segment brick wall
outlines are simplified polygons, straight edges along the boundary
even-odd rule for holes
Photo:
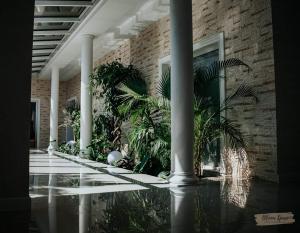
[[[242,102],[237,100],[233,111],[226,114],[239,125],[246,136],[248,140],[247,154],[248,166],[252,175],[257,176],[264,179],[276,181],[277,177],[276,121],[274,64],[273,53],[271,11],[270,0],[193,0],[193,25],[194,43],[197,43],[201,38],[218,33],[224,32],[225,40],[225,59],[232,58],[238,58],[250,65],[253,70],[248,74],[244,69],[226,70],[227,76],[232,78],[226,79],[226,94],[230,93],[233,89],[239,85],[244,78],[248,77],[248,83],[256,90],[259,101],[256,105],[250,98]],[[150,25],[134,38],[127,40],[116,50],[109,53],[94,63],[97,65],[119,59],[126,64],[132,63],[137,68],[142,71],[144,77],[150,88],[152,94],[155,94],[156,85],[159,78],[158,60],[170,54],[170,17],[166,17]]]
[[[32,79],[31,84],[31,98],[40,99],[40,148],[44,149],[48,147],[49,143],[50,127],[50,110],[51,88],[51,80],[42,80]],[[63,123],[63,117],[62,110],[65,104],[66,94],[66,86],[64,82],[60,82],[59,103],[59,125]],[[65,140],[65,132],[64,128],[59,128],[58,137],[59,143]]]
[[[80,73],[73,78],[65,82],[66,90],[66,100],[70,99],[71,98],[76,97],[76,98],[79,104],[80,102]]]
[[[129,40],[125,40],[122,45],[120,45],[118,49],[115,50],[110,52],[103,57],[98,60],[94,62],[94,67],[96,67],[102,64],[110,63],[116,60],[117,60],[122,63],[128,65],[132,62],[131,59],[132,58],[131,55],[132,50],[131,45],[132,45],[131,40],[127,39]]]

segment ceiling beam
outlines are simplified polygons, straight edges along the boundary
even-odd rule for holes
[[[35,69],[36,70],[37,69],[41,69],[43,67],[41,66],[32,66],[32,70]]]
[[[57,22],[80,22],[80,19],[77,17],[35,17],[34,19],[34,23],[40,23]]]
[[[46,62],[38,62],[32,61],[32,66],[42,66],[46,64]]]
[[[70,33],[69,30],[36,30],[38,31],[34,31],[33,34],[34,36],[45,35],[65,35]]]
[[[33,52],[32,57],[37,58],[42,57],[49,56],[52,54],[50,53],[34,53]]]
[[[65,6],[76,7],[91,7],[93,5],[91,1],[35,1],[35,6],[62,6],[67,7]]]
[[[32,68],[42,68],[44,66],[38,65],[34,65],[33,63]]]
[[[48,25],[43,24],[39,25],[35,25],[34,27],[34,30],[38,31],[42,30],[40,31],[55,30],[69,30],[71,27],[67,25]]]
[[[39,67],[34,67],[36,68],[32,68],[32,71],[39,71],[43,68]]]
[[[36,57],[32,57],[32,61],[41,61],[49,59],[49,56],[40,56]]]
[[[33,46],[42,45],[56,45],[61,43],[61,40],[52,40],[48,41],[44,40],[46,41],[33,41]]]
[[[55,50],[53,49],[36,49],[32,51],[34,55],[35,54],[38,54],[51,53]]]

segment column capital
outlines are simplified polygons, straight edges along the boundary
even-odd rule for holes
[[[60,69],[59,65],[55,64],[54,64],[52,65],[51,66],[51,70],[56,70],[54,69],[59,70]]]
[[[81,37],[83,39],[93,39],[96,37],[94,35],[90,34],[82,34]]]
[[[51,80],[56,79],[60,80],[59,79],[60,67],[57,65],[52,65],[51,68]]]

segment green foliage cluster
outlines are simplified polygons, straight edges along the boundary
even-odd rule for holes
[[[93,88],[93,93],[96,98],[104,98],[104,110],[106,111],[106,115],[100,115],[95,122],[99,124],[97,135],[104,135],[109,142],[113,150],[120,150],[121,145],[122,123],[127,122],[131,122],[129,132],[124,133],[128,140],[129,140],[130,148],[138,160],[135,170],[141,172],[157,169],[151,173],[157,174],[162,168],[169,169],[169,151],[166,156],[165,160],[163,156],[157,156],[159,148],[168,147],[167,143],[160,140],[164,135],[166,126],[154,123],[149,115],[150,108],[145,106],[128,106],[128,110],[132,110],[133,107],[136,107],[137,111],[128,112],[125,107],[121,108],[123,99],[119,97],[126,93],[119,87],[125,86],[128,90],[132,90],[140,95],[147,95],[147,87],[145,82],[141,77],[140,72],[131,65],[126,66],[115,60],[114,62],[99,66],[91,76],[91,85]],[[134,158],[128,160],[124,160],[120,166],[129,167],[131,162]],[[157,147],[157,143],[161,143],[162,144]]]
[[[93,136],[90,148],[91,152],[90,159],[105,162],[109,151],[121,149],[121,143],[122,134],[128,140],[131,158],[124,160],[120,163],[124,167],[132,167],[132,162],[135,161],[134,171],[156,175],[170,170],[171,138],[170,120],[171,112],[170,104],[171,94],[170,88],[171,74],[170,70],[164,73],[157,89],[157,95],[153,96],[148,93],[148,88],[139,71],[135,69],[132,65],[126,66],[117,61],[99,66],[91,75],[91,86],[94,97],[104,99],[104,113],[94,115]],[[221,103],[210,96],[209,89],[213,82],[218,82],[220,78],[226,78],[220,76],[221,71],[227,68],[241,66],[250,70],[249,66],[238,59],[230,59],[223,61],[215,62],[206,67],[195,67],[194,74],[194,108],[195,118],[194,125],[195,138],[194,142],[195,174],[200,174],[201,160],[211,144],[221,139],[226,140],[229,146],[236,149],[247,146],[239,128],[234,122],[227,118],[224,112],[234,107],[233,101],[238,98],[249,97],[255,97],[255,93],[247,84],[243,83]],[[69,122],[75,133],[75,138],[79,139],[79,112],[67,110]],[[128,130],[121,130],[124,123],[129,124]]]
[[[100,119],[104,128],[99,133],[103,135],[104,129],[109,129],[108,132],[104,133],[113,146],[115,150],[119,150],[121,143],[121,134],[127,138],[133,157],[136,161],[135,171],[156,175],[163,170],[170,170],[170,124],[164,124],[159,118],[163,117],[154,114],[159,112],[159,106],[152,103],[149,100],[148,88],[145,82],[142,78],[140,72],[131,65],[126,66],[115,60],[114,62],[99,66],[92,75],[91,84],[94,90],[93,94],[98,98],[104,98],[104,108],[107,114],[104,119]],[[126,132],[122,132],[122,123],[129,123],[130,127]],[[131,98],[128,92],[134,95],[137,99]]]
[[[121,83],[125,83],[129,80],[137,80],[140,75],[138,70],[134,69],[132,65],[126,66],[115,60],[114,62],[98,66],[91,75],[91,84],[93,96],[97,99],[103,99],[104,105],[104,113],[94,115],[94,127],[93,140],[90,146],[91,150],[91,158],[101,161],[105,161],[109,151],[114,150],[121,151],[121,138],[122,134],[121,125],[124,120],[118,110],[119,101],[116,97],[120,94],[120,90],[116,87]]]
[[[160,99],[151,96],[147,93],[140,94],[134,89],[129,87],[125,84],[119,86],[119,88],[123,93],[118,97],[120,101],[119,110],[122,115],[131,123],[127,136],[130,147],[138,157],[138,162],[134,170],[138,172],[146,173],[154,175],[158,175],[162,171],[166,171],[170,170],[170,125],[169,118],[170,112],[162,107],[164,103],[160,101]]]
[[[79,154],[80,148],[79,144],[80,136],[80,107],[78,103],[76,102],[72,102],[68,104],[67,104],[64,110],[63,109],[64,117],[64,123],[58,127],[71,127],[73,131],[74,139],[74,145],[68,144],[67,142],[63,143],[59,146],[58,151],[62,152],[63,153],[76,155]]]
[[[140,77],[141,76],[140,72],[131,65],[126,66],[121,63],[117,61],[113,61],[112,63],[108,63],[100,66],[96,68],[94,72],[91,75],[91,87],[93,87],[93,95],[97,98],[104,98],[104,107],[105,111],[115,117],[120,117],[118,109],[119,103],[118,95],[121,93],[117,86],[125,82],[128,86],[135,85],[136,87],[137,83],[135,82],[143,82]],[[146,88],[143,84],[142,86]]]
[[[132,123],[130,132],[128,136],[131,148],[139,155],[140,163],[136,166],[136,170],[140,172],[145,172],[153,174],[157,174],[158,170],[162,171],[170,168],[170,150],[171,144],[170,127],[171,123],[170,116],[170,105],[171,93],[170,89],[171,77],[171,73],[169,69],[163,76],[157,90],[158,96],[152,96],[145,93],[137,92],[134,88],[130,87],[125,84],[120,85],[119,89],[124,93],[118,96],[120,102],[119,111],[130,119]],[[213,82],[219,81],[221,71],[227,68],[240,66],[245,67],[250,70],[249,66],[238,59],[227,59],[229,60],[215,62],[206,67],[195,67],[194,78],[194,112],[195,116],[194,127],[195,137],[194,141],[195,173],[201,175],[201,159],[207,152],[211,144],[221,139],[226,140],[228,146],[234,149],[245,148],[246,144],[241,131],[235,123],[226,117],[225,111],[233,108],[235,99],[239,98],[250,97],[257,99],[253,90],[246,83],[242,83],[235,91],[225,99],[223,103],[219,104],[219,100],[214,99],[208,91]],[[152,168],[159,169],[155,172]],[[159,160],[159,163],[154,163]]]
[[[90,159],[101,162],[106,162],[108,153],[114,149],[114,143],[113,145],[114,136],[112,132],[113,132],[114,128],[114,122],[112,122],[112,118],[106,115],[100,114],[95,116],[94,115],[93,130],[92,141],[90,147],[89,145],[90,151]]]
[[[79,141],[75,141],[74,145],[72,146],[71,144],[63,143],[59,146],[58,151],[66,154],[77,155],[79,154],[80,150],[80,146]]]

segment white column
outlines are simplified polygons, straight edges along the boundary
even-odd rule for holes
[[[59,98],[59,69],[57,66],[53,66],[55,67],[52,67],[51,76],[51,97],[50,116],[50,139],[49,148],[56,149],[58,144],[58,118]]]
[[[92,96],[90,92],[90,77],[89,77],[93,70],[93,35],[82,35],[81,61],[81,103],[80,110],[81,108],[80,131],[80,156],[84,157],[89,154],[87,147],[91,144],[92,134]]]
[[[193,170],[193,151],[194,129],[193,92],[194,94],[193,83],[193,47],[192,24],[192,0],[172,0],[170,3],[171,29],[171,169],[171,176],[169,180],[173,185],[188,185],[196,182]]]

